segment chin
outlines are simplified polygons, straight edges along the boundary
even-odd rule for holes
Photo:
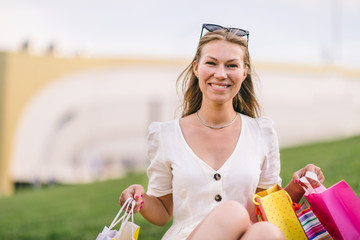
[[[210,99],[209,103],[210,102],[215,103],[215,104],[222,105],[227,103],[230,102],[232,103],[232,99],[227,99],[229,98],[223,99],[225,98],[219,99],[221,98],[217,98],[215,99]]]

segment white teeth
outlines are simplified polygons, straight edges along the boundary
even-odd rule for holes
[[[229,86],[223,85],[219,85],[211,84],[211,86],[219,89],[223,89],[228,87]]]

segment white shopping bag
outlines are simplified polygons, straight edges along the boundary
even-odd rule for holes
[[[109,227],[105,226],[102,232],[97,236],[96,240],[137,240],[140,228],[138,225],[134,224],[134,220],[133,218],[134,212],[133,212],[135,205],[135,200],[131,198],[128,198],[120,210],[117,214],[115,218],[112,222]],[[119,231],[112,229],[119,223],[121,223]],[[124,209],[124,213],[122,217],[120,217],[121,214]],[[128,221],[131,216],[131,222]]]

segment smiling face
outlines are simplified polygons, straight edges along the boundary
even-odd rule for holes
[[[232,107],[232,100],[239,91],[242,83],[246,77],[247,69],[244,65],[243,58],[243,50],[239,45],[223,40],[216,40],[210,42],[203,46],[199,60],[193,63],[194,74],[196,75],[199,81],[199,86],[203,96],[203,104],[211,103],[216,104],[230,104]]]

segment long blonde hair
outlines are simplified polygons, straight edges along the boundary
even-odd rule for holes
[[[177,80],[177,84],[182,81],[182,89],[184,94],[182,118],[196,112],[200,109],[202,101],[202,93],[200,89],[198,79],[195,75],[193,70],[193,62],[198,62],[203,48],[209,42],[217,40],[225,40],[239,45],[242,49],[244,54],[243,58],[244,66],[248,68],[247,76],[243,82],[239,91],[233,99],[233,107],[236,112],[239,112],[254,118],[260,116],[260,106],[256,98],[252,78],[252,70],[249,53],[246,40],[242,37],[237,36],[234,32],[230,32],[225,30],[218,30],[206,33],[200,40],[197,49],[195,56],[192,61],[188,66],[180,75]]]

